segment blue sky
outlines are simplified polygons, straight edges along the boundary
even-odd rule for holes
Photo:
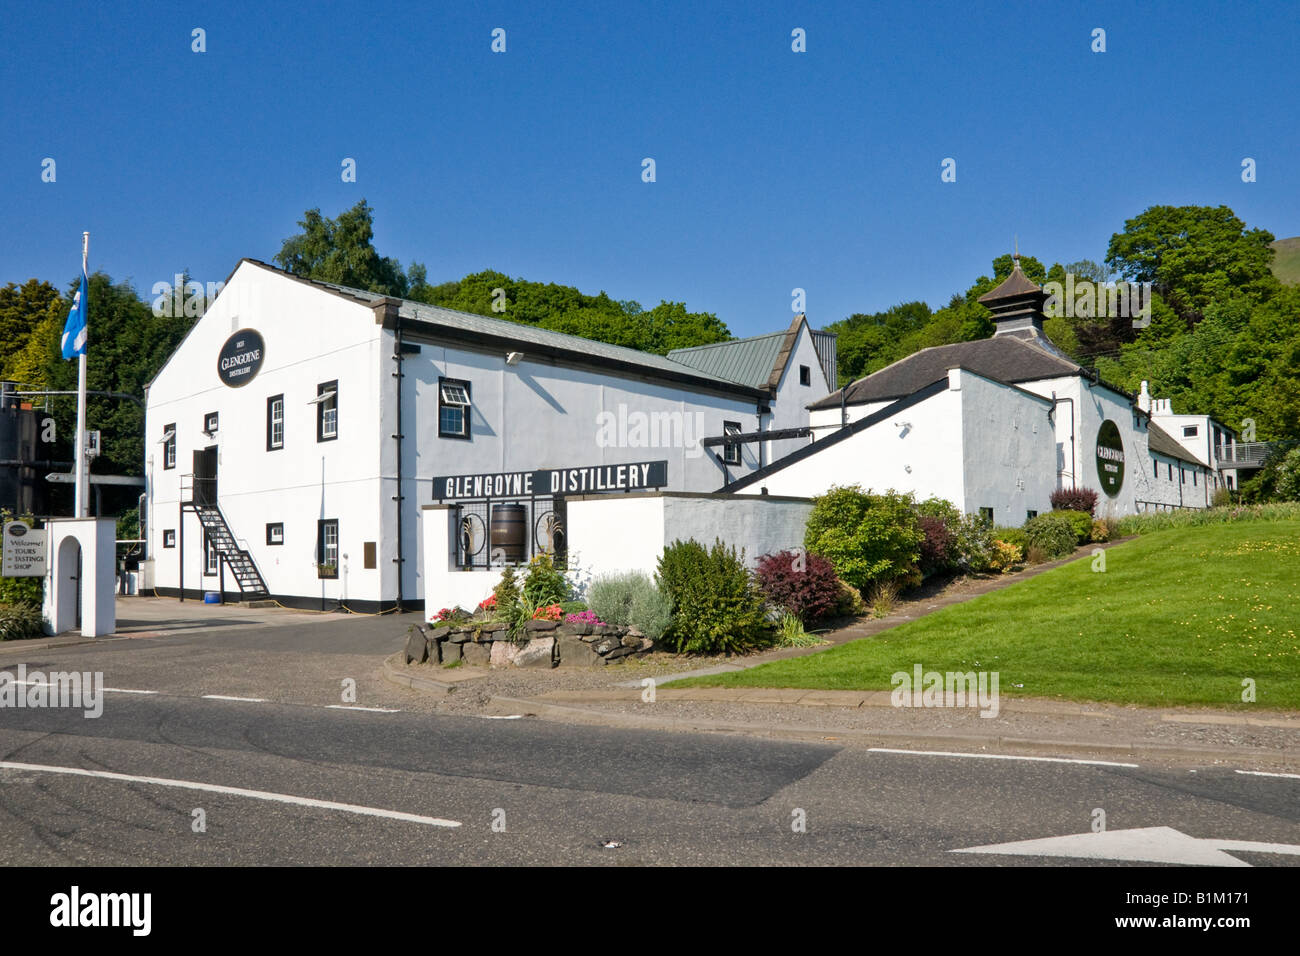
[[[308,207],[332,216],[365,197],[376,210],[376,246],[382,254],[423,262],[435,283],[487,268],[655,305],[662,297],[718,314],[737,336],[772,331],[789,323],[791,289],[803,287],[814,326],[919,297],[937,307],[966,286],[1018,237],[1022,251],[1050,262],[1103,257],[1109,236],[1149,205],[1230,205],[1244,221],[1283,237],[1300,234],[1300,129],[1294,99],[1300,24],[1294,3],[902,3],[750,3],[442,4],[29,4],[8,6],[0,62],[0,283],[38,277],[64,286],[78,273],[81,231],[91,231],[91,266],[133,281],[139,292],[185,268],[201,281],[224,279],[242,256],[270,260]],[[357,160],[357,183],[340,181],[343,157]],[[507,53],[489,50],[494,27],[506,29]],[[1258,182],[1240,181],[1244,157],[1256,159]],[[206,29],[207,53],[190,51],[194,27]],[[957,182],[939,181],[945,157],[957,160]],[[807,31],[807,53],[790,51],[795,27]],[[57,182],[41,182],[43,158],[55,158]],[[657,182],[641,182],[644,157],[656,160]],[[1106,53],[1089,49],[1096,26],[1106,30]]]

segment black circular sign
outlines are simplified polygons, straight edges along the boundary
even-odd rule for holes
[[[230,387],[241,387],[249,383],[257,373],[264,358],[264,342],[259,333],[251,329],[242,329],[233,334],[222,347],[219,358],[218,373],[222,383]]]
[[[1117,426],[1112,420],[1105,420],[1099,428],[1096,444],[1096,458],[1097,470],[1100,486],[1108,497],[1117,497],[1123,485],[1125,462],[1122,440]]]

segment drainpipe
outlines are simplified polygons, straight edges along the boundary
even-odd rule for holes
[[[1068,402],[1070,406],[1070,414],[1071,434],[1070,438],[1071,450],[1070,464],[1072,483],[1072,489],[1077,488],[1076,473],[1077,469],[1075,439],[1075,427],[1074,402],[1072,397],[1058,398],[1055,391],[1052,391],[1053,413],[1055,411],[1057,404]]]
[[[393,331],[394,345],[392,360],[396,363],[392,376],[396,381],[396,432],[391,437],[395,441],[396,463],[396,494],[391,498],[395,503],[397,521],[396,528],[396,557],[392,559],[397,568],[397,580],[395,606],[398,611],[404,610],[403,579],[404,573],[403,512],[403,420],[402,416],[403,378],[402,331],[399,317],[400,299],[387,297],[374,304],[375,321],[381,328]]]

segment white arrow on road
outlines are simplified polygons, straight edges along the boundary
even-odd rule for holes
[[[1149,827],[1062,836],[952,850],[956,853],[1038,856],[1149,862],[1191,865],[1244,867],[1251,865],[1230,855],[1226,851],[1240,851],[1292,855],[1300,855],[1300,846],[1263,842],[1196,838],[1169,827]]]

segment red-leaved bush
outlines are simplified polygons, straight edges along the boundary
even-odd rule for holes
[[[834,567],[828,559],[810,552],[787,551],[761,556],[757,562],[756,576],[764,596],[768,602],[789,611],[806,624],[834,613],[840,597],[840,587]]]
[[[917,517],[917,526],[924,536],[920,544],[919,569],[924,577],[955,568],[958,558],[957,540],[944,518],[933,516],[922,515]]]
[[[1094,490],[1082,488],[1070,489],[1062,489],[1052,491],[1049,499],[1053,510],[1071,510],[1093,515],[1098,501],[1098,493]]]

